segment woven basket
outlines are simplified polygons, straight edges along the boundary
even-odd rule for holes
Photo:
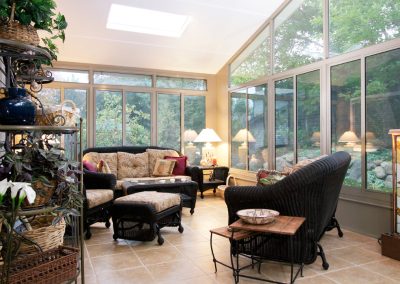
[[[50,186],[44,184],[40,181],[35,181],[37,182],[32,183],[32,188],[36,190],[36,191],[40,191],[40,194],[38,193],[33,204],[27,204],[29,203],[25,202],[22,207],[24,209],[30,209],[47,205],[49,202],[54,193],[57,184],[55,180],[51,180],[53,181],[50,181]]]
[[[46,126],[51,125],[55,125],[66,126],[71,127],[75,125],[80,116],[79,115],[80,110],[76,107],[75,103],[71,100],[64,100],[61,105],[48,106],[44,106],[44,109],[36,109],[36,125]],[[62,116],[65,120],[65,124],[59,122],[58,120]],[[69,104],[71,106],[66,106]]]
[[[23,259],[13,262],[10,268],[9,279],[8,283],[11,284],[26,284],[24,283],[47,284],[62,283],[68,280],[75,278],[77,274],[77,265],[78,249],[69,247],[60,246],[60,247],[41,253],[29,256]],[[0,276],[2,276],[2,267],[0,267]]]
[[[6,24],[2,25],[0,25],[0,38],[11,40],[18,41],[25,44],[29,44],[31,45],[38,46],[40,42],[40,39],[35,28],[33,26],[27,25],[23,25],[16,21],[10,21]]]
[[[21,232],[22,236],[34,242],[44,251],[55,248],[63,244],[63,239],[65,231],[66,225],[63,219],[56,225],[52,225],[52,222],[55,216],[40,216],[30,223],[33,230]],[[18,258],[26,255],[38,253],[39,250],[37,246],[27,242],[23,242],[20,247]]]

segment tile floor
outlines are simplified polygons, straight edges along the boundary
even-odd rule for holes
[[[198,198],[194,215],[190,215],[188,208],[183,208],[183,225],[185,230],[182,234],[178,233],[177,228],[163,228],[163,235],[166,241],[161,247],[155,242],[143,242],[119,240],[115,242],[112,238],[112,228],[107,229],[101,224],[94,225],[92,230],[93,234],[92,238],[86,241],[85,274],[85,283],[112,283],[116,284],[131,283],[137,284],[142,283],[150,284],[157,283],[188,283],[192,284],[225,283],[234,283],[231,270],[218,265],[218,272],[214,274],[214,267],[209,245],[209,229],[227,225],[227,211],[224,201],[210,193],[203,200]],[[295,283],[349,283],[353,284],[362,283],[400,283],[400,262],[381,256],[377,240],[372,238],[345,230],[344,238],[339,238],[334,230],[323,236],[322,242],[330,267],[328,271],[322,270],[320,258],[313,264],[305,267],[303,278],[299,278]],[[289,277],[290,266],[270,262],[262,265],[261,273],[271,279],[287,282]],[[229,247],[226,239],[216,236],[213,241],[217,259],[229,261]],[[259,283],[261,282],[242,278],[239,283]],[[256,270],[249,270],[249,273],[257,274]]]

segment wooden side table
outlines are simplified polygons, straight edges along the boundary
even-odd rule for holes
[[[289,237],[289,253],[291,269],[290,279],[290,283],[294,283],[300,272],[301,277],[303,272],[304,263],[301,263],[298,270],[294,275],[293,244],[293,238],[294,236],[305,221],[305,217],[283,216],[279,216],[275,218],[274,222],[268,224],[262,225],[254,225],[246,223],[241,220],[240,219],[230,225],[230,228],[237,230],[243,230],[255,233],[261,234],[273,234],[284,235]],[[240,272],[243,268],[239,268],[239,253],[236,260],[237,262],[236,268],[234,268],[235,283],[238,283],[239,279],[239,276],[272,283],[277,283],[282,284],[282,282],[264,279],[247,275],[241,275]],[[234,267],[233,260],[232,261],[232,267]],[[260,263],[263,259],[259,259]],[[254,256],[252,253],[252,259]],[[232,247],[231,250],[232,253]]]

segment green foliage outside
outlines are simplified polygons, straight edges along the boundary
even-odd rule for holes
[[[157,145],[160,146],[180,150],[180,129],[181,123],[180,100],[180,96],[176,95],[164,94],[158,94],[158,100],[157,123]]]

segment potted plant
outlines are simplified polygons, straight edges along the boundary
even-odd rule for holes
[[[41,30],[47,31],[51,36],[41,38],[44,46],[42,46],[50,52],[52,59],[56,60],[58,51],[57,47],[54,40],[61,39],[64,43],[65,37],[65,30],[67,26],[67,23],[64,15],[55,13],[56,5],[55,1],[51,0],[17,0],[4,0],[0,2],[0,37],[2,38],[15,40],[34,45],[39,45],[39,38],[36,31]]]

